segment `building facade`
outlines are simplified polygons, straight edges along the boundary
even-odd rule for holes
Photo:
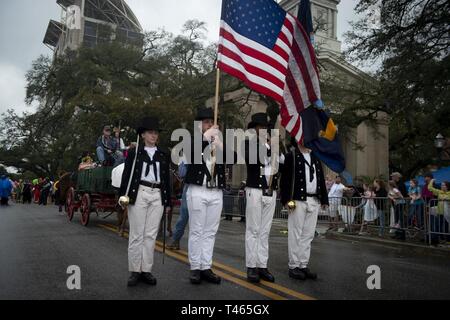
[[[57,0],[56,2],[61,8],[61,21],[50,20],[43,42],[54,52],[56,56],[63,53],[68,49],[75,50],[81,46],[94,47],[104,42],[108,42],[116,39],[124,43],[138,46],[142,46],[143,42],[143,30],[138,20],[124,0]]]
[[[316,31],[315,36],[315,45],[317,49],[318,59],[321,66],[321,79],[338,79],[356,87],[362,84],[372,86],[376,82],[369,76],[343,59],[340,42],[337,37],[337,29],[338,5],[341,0],[311,0],[311,7],[314,27]],[[355,129],[346,128],[347,135],[341,136],[342,145],[346,159],[347,170],[355,177],[381,177],[388,180],[389,174],[389,130],[387,116],[379,114],[378,122],[375,127],[363,123]],[[225,102],[232,102],[237,105],[243,105],[245,118],[241,120],[244,127],[253,113],[267,112],[268,105],[257,93],[251,93],[246,87],[237,91],[225,93],[223,98]],[[345,104],[336,104],[332,92],[327,92],[326,88],[322,88],[323,100],[332,113],[338,113],[345,109]],[[246,179],[244,166],[234,166],[232,174],[232,185],[237,186]],[[283,0],[279,3],[285,10],[297,17],[300,0]],[[207,102],[208,106],[213,106],[213,98]],[[327,169],[327,173],[334,174],[331,170]],[[349,96],[346,100],[350,101],[353,97]],[[282,131],[282,136],[286,135]]]

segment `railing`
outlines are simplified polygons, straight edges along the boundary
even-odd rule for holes
[[[429,244],[437,244],[442,241],[446,242],[450,242],[450,233],[449,229],[450,219],[450,200],[436,200],[434,199],[429,201],[428,212],[428,233],[429,235],[428,240]]]
[[[384,238],[422,242],[433,244],[450,240],[449,226],[450,220],[450,201],[431,200],[427,201],[411,201],[411,199],[401,199],[394,201],[388,198],[329,198],[330,206],[326,209],[320,209],[318,223],[332,230],[351,234],[373,236]],[[245,217],[246,205],[246,196],[224,195],[224,206],[223,215]],[[274,219],[287,220],[289,215],[288,210],[284,209],[278,198],[275,212]]]

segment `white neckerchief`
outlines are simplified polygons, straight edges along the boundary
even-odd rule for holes
[[[317,170],[316,166],[312,163],[311,153],[309,152],[301,152],[305,160],[308,164],[307,165],[305,162],[305,169],[304,167],[305,172],[306,186],[306,190],[308,194],[316,194],[317,192]],[[312,166],[314,168],[314,172],[315,172],[313,181],[311,183],[310,178],[310,169],[308,165]]]
[[[151,166],[148,177],[145,175],[148,164],[148,163],[144,162],[143,165],[142,171],[141,180],[151,183],[160,183],[160,164],[158,161],[156,164],[157,166],[158,178],[155,177],[153,169],[153,166]],[[146,147],[144,148],[151,160],[153,160],[153,158],[157,150],[157,149],[156,145],[155,147]]]

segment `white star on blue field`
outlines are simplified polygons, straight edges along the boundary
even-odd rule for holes
[[[239,34],[271,49],[274,47],[284,22],[286,15],[285,11],[276,3],[271,0],[224,0],[222,14],[222,19]]]

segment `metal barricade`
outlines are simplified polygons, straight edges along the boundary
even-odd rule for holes
[[[234,217],[232,216],[241,217],[245,217],[246,203],[246,198],[244,194],[244,196],[232,195],[224,195],[223,198],[223,215],[225,216],[229,216]]]
[[[245,217],[246,207],[246,198],[245,194],[243,195],[223,195],[223,216],[240,217]],[[284,220],[288,218],[288,212],[283,207],[281,203],[280,199],[277,199],[276,207],[275,208],[274,219],[280,219]]]
[[[366,198],[344,198],[341,207],[341,215],[344,226],[344,232],[356,234],[363,236],[375,236],[385,238],[391,238],[403,240],[425,241],[427,238],[427,222],[425,218],[425,203],[421,202],[412,202],[411,199],[400,199],[395,202],[388,198]]]
[[[383,238],[412,241],[432,244],[441,241],[448,241],[450,237],[449,229],[450,215],[450,200],[432,200],[427,203],[420,201],[415,202],[407,198],[394,201],[387,198],[341,197],[343,198],[329,198],[329,207],[325,209],[320,209],[318,217],[318,224],[331,230],[355,235],[379,237]],[[223,216],[245,217],[246,207],[246,195],[224,195]],[[278,198],[273,219],[287,220],[289,216],[288,212],[282,205]]]
[[[431,245],[436,245],[443,242],[446,243],[450,241],[450,233],[449,229],[450,219],[450,200],[441,200],[433,199],[429,201],[428,210],[428,242]]]

